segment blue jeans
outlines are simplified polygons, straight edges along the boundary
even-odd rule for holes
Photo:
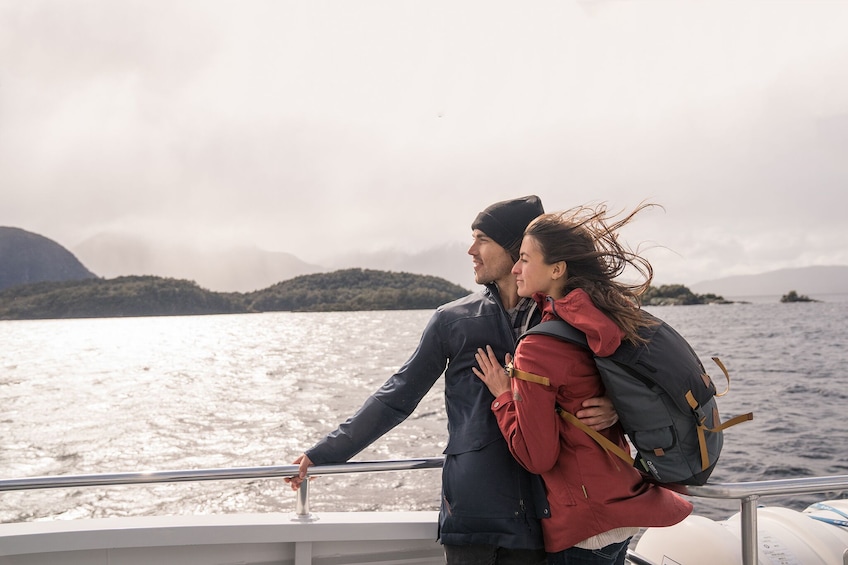
[[[546,565],[546,553],[542,550],[512,549],[488,545],[478,544],[474,545],[444,545],[446,563],[450,565]]]
[[[548,553],[548,565],[625,565],[626,554],[630,539],[628,539],[622,542],[611,544],[600,549],[592,550],[574,547],[555,553]]]

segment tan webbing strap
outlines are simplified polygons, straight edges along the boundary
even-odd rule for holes
[[[752,420],[753,418],[753,413],[749,412],[735,417],[715,427],[707,430],[715,433],[716,432],[720,431],[742,422]],[[712,357],[712,359],[721,370],[726,378],[727,386],[724,391],[715,395],[717,397],[723,396],[729,392],[730,386],[730,376],[725,366],[718,357]]]
[[[706,470],[709,465],[709,460],[705,437],[705,430],[714,433],[722,431],[727,428],[742,422],[754,419],[753,418],[753,413],[747,413],[735,417],[719,425],[712,428],[708,428],[702,424],[697,425],[697,429],[699,445],[702,462],[702,470]]]
[[[527,372],[522,371],[515,368],[511,364],[506,367],[507,373],[511,378],[518,378],[526,381],[544,385],[545,386],[550,386],[550,381],[548,378],[540,376]]]
[[[557,406],[556,409],[558,414],[566,421],[572,424],[589,436],[608,452],[611,452],[620,458],[628,464],[632,466],[634,462],[633,458],[616,444],[611,441],[601,434],[584,424],[574,415]],[[506,367],[507,372],[511,378],[516,378],[550,387],[550,380],[544,377],[516,369],[511,364]]]
[[[630,465],[635,464],[632,456],[601,434],[581,422],[577,417],[557,406],[557,411],[562,418],[587,434],[603,448],[608,452],[612,453]],[[706,431],[716,433],[739,423],[753,419],[753,413],[747,413],[735,417],[712,428],[708,428],[700,422],[697,428],[699,447],[702,463],[702,470],[706,470],[709,466],[709,459],[705,436]],[[550,379],[516,369],[510,364],[506,369],[511,378],[516,378],[550,387]],[[691,391],[687,391],[685,398],[693,411],[700,406]],[[729,376],[723,364],[717,358],[713,359],[722,370],[727,378],[729,391]]]
[[[581,422],[577,417],[561,408],[557,406],[557,411],[563,419],[577,427],[588,435],[607,451],[612,453],[617,456],[629,465],[634,465],[634,459],[616,444],[611,441],[601,434]]]
[[[697,429],[698,439],[700,452],[702,463],[702,471],[707,469],[709,466],[709,458],[706,443],[704,429],[705,431],[705,426],[702,424],[698,424]]]
[[[708,452],[705,439],[705,431],[716,433],[739,423],[753,419],[753,413],[747,413],[735,417],[712,428],[707,428],[701,421],[697,427],[699,446],[702,462],[702,470],[706,470],[709,465],[709,461]],[[685,397],[688,403],[693,410],[697,409],[699,405],[691,391],[687,391]],[[723,367],[717,359],[716,362]]]
[[[695,398],[690,389],[685,395],[685,398],[690,407],[690,408],[694,410],[698,408],[699,404],[697,400]]]
[[[698,423],[697,429],[699,448],[702,464],[702,470],[706,470],[709,466],[709,459],[704,432],[705,428],[702,421]],[[687,402],[694,411],[700,406],[690,389],[685,395]]]
[[[748,412],[750,413],[743,414],[730,419],[713,428],[705,428],[711,432],[717,432],[722,431],[732,426],[743,422],[748,421],[753,419],[753,412]]]
[[[726,378],[727,386],[723,392],[719,393],[717,392],[715,396],[719,397],[723,396],[729,392],[730,386],[730,377],[728,372],[725,366],[718,357],[713,357],[711,358],[714,362],[721,370]]]

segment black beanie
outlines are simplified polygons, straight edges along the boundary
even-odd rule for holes
[[[539,196],[531,195],[520,198],[499,202],[491,205],[478,214],[472,225],[472,230],[477,229],[481,231],[512,254],[517,255],[517,249],[520,245],[525,229],[533,219],[544,213],[543,207]]]

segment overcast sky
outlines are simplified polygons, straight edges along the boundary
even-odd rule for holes
[[[658,282],[694,283],[723,276],[813,265],[848,264],[848,1],[710,2],[601,0],[534,2],[481,1],[79,0],[0,0],[0,224],[39,233],[70,249],[98,233],[129,233],[211,247],[254,245],[317,263],[339,254],[392,248],[418,251],[453,241],[470,242],[470,221],[490,202],[532,193],[540,195],[549,212],[599,200],[618,210],[650,199],[666,209],[646,212],[625,234],[627,241],[665,246],[650,252]]]

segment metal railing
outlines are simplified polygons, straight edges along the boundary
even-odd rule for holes
[[[273,466],[160,471],[51,476],[0,480],[0,492],[9,491],[98,486],[132,485],[156,483],[191,482],[221,480],[282,478],[296,476],[299,472],[299,468],[296,464],[295,465]],[[441,468],[444,461],[443,457],[432,458],[355,462],[309,467],[309,477],[325,475]],[[304,481],[297,493],[296,514],[303,519],[309,518],[308,489],[308,481]]]
[[[682,494],[694,497],[733,500],[739,500],[741,505],[740,519],[742,554],[742,565],[757,565],[758,559],[757,504],[760,498],[769,496],[834,492],[848,490],[848,475],[831,476],[732,483],[720,483],[695,486],[674,485],[673,489]],[[635,553],[631,561],[637,565],[652,565],[648,562],[641,560]]]
[[[848,491],[848,475],[833,476],[732,483],[708,484],[704,486],[690,486],[674,485],[674,490],[686,496],[740,501],[741,508],[742,565],[756,565],[758,548],[756,507],[760,498],[770,496]],[[275,466],[116,473],[37,477],[0,480],[0,492],[22,490],[159,483],[246,479],[261,479],[290,477],[298,474],[298,465]],[[444,461],[443,457],[417,459],[355,462],[333,465],[314,466],[309,469],[309,477],[322,475],[441,468]],[[298,491],[295,511],[300,520],[309,520],[308,481],[304,481]],[[655,565],[632,551],[628,551],[628,560],[637,565]]]

